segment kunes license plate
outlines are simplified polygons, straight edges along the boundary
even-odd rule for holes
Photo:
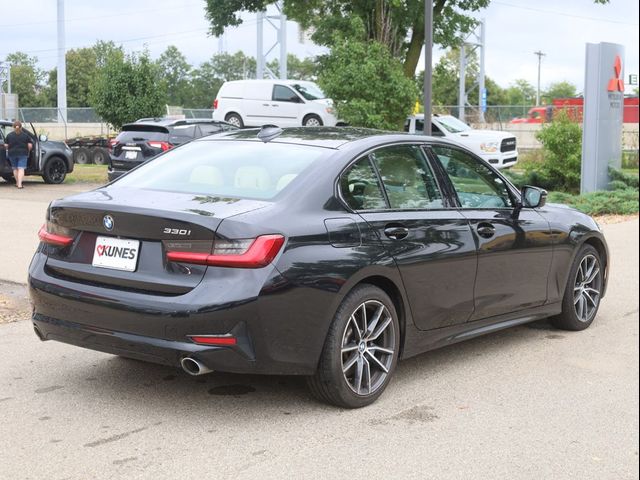
[[[128,271],[135,271],[139,252],[139,240],[133,240],[121,239],[110,237],[97,236],[93,257],[92,265],[96,267],[107,268]]]

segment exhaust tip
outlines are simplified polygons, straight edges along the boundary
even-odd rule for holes
[[[185,357],[181,359],[181,365],[184,371],[189,374],[194,376],[201,375],[213,371],[207,367],[197,360],[193,358],[189,357]]]
[[[42,333],[37,326],[34,325],[33,328],[36,335],[41,341],[45,341],[46,339],[44,335]]]

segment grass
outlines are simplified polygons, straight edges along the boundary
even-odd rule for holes
[[[74,167],[74,171],[67,176],[65,183],[95,183],[104,184],[108,182],[107,173],[107,165],[77,164]]]

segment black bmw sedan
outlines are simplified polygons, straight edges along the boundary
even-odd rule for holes
[[[602,232],[591,218],[570,208],[545,203],[546,192],[534,187],[516,188],[500,173],[461,146],[441,139],[347,128],[262,128],[200,139],[164,153],[104,187],[52,202],[40,234],[41,241],[29,269],[29,288],[34,307],[33,324],[38,337],[156,363],[179,366],[194,376],[213,371],[306,375],[311,392],[319,399],[343,407],[362,407],[378,399],[390,381],[399,359],[497,330],[549,317],[559,329],[582,330],[592,324],[607,285],[608,251]]]

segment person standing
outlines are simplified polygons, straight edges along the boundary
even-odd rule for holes
[[[12,167],[17,188],[22,189],[23,187],[22,183],[29,155],[33,147],[33,142],[31,138],[27,133],[23,131],[21,122],[16,120],[13,124],[14,131],[9,133],[6,137],[4,147],[7,152],[7,157]]]

